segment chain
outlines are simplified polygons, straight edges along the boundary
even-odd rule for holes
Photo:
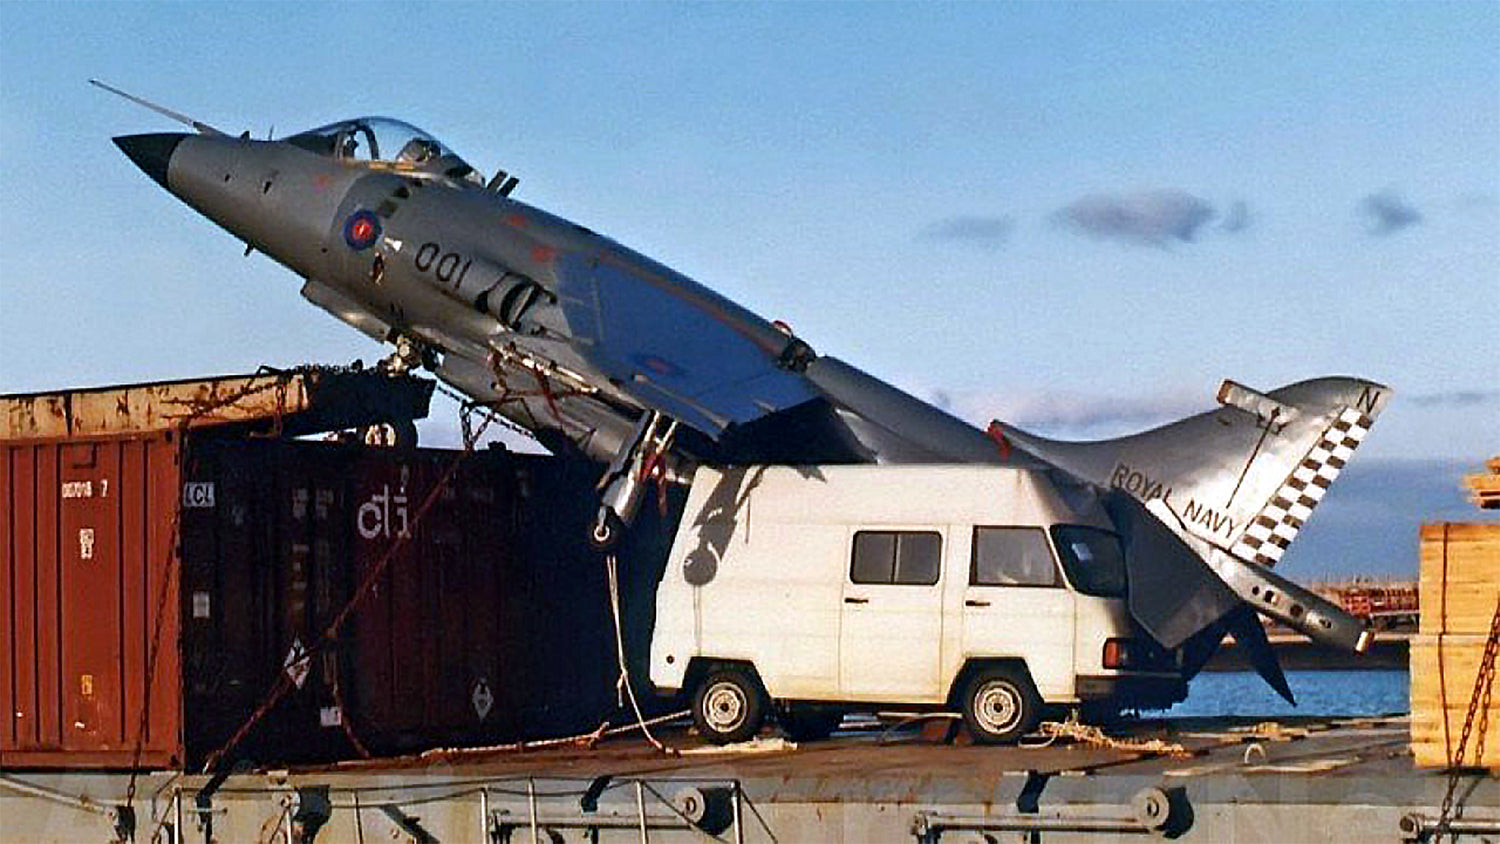
[[[359,584],[353,595],[328,624],[317,641],[305,651],[303,658],[310,660],[332,643],[339,631],[359,604],[370,594],[398,552],[438,500],[464,461],[473,453],[470,446],[457,454],[413,514],[409,534],[398,534]],[[206,758],[203,768],[205,772],[212,771],[223,756],[237,746],[249,733],[294,686],[288,672],[282,672],[257,708],[225,743]],[[472,438],[476,442],[497,414],[490,412]]]
[[[131,771],[126,792],[126,807],[132,807],[137,788],[140,763],[150,719],[151,707],[151,692],[154,681],[154,670],[159,654],[161,635],[171,583],[174,576],[178,555],[176,551],[180,527],[180,515],[174,512],[169,532],[168,545],[169,550],[160,586],[152,638],[145,666],[145,684],[142,700],[141,712],[132,753]],[[185,429],[184,425],[179,431],[179,436]],[[179,466],[181,456],[179,451]]]
[[[188,432],[195,421],[257,394],[274,390],[276,395],[272,436],[278,436],[283,431],[290,384],[294,377],[331,372],[357,372],[355,368],[333,367],[310,364],[284,370],[261,367],[255,376],[273,379],[263,383],[250,382],[230,393],[206,399],[175,400],[171,403],[183,407],[185,412],[173,418],[173,433],[178,442],[176,460],[179,478],[186,469],[188,460]],[[168,553],[158,594],[155,620],[144,672],[145,681],[141,711],[132,750],[131,771],[126,791],[126,807],[132,807],[137,792],[140,764],[149,727],[155,671],[159,660],[168,597],[179,561],[181,524],[179,512],[175,512],[168,531]],[[433,499],[457,467],[456,462],[434,490]],[[377,569],[383,569],[394,547]],[[467,436],[468,424],[466,409],[465,430]],[[485,424],[496,417],[491,413]],[[362,749],[351,734],[357,749]]]
[[[350,744],[361,757],[367,759],[372,755],[356,733],[351,722],[349,710],[342,696],[339,678],[339,672],[335,670],[331,688],[332,696],[339,713],[340,726]]]
[[[1448,833],[1455,842],[1458,834],[1449,832],[1449,827],[1454,815],[1454,800],[1461,777],[1468,742],[1475,723],[1475,715],[1479,714],[1474,756],[1475,764],[1481,764],[1487,729],[1496,669],[1496,655],[1500,648],[1500,599],[1498,598],[1467,710],[1457,749],[1450,768],[1445,793],[1435,831],[1438,838]],[[1446,706],[1440,716],[1447,722]]]
[[[168,552],[159,590],[152,636],[145,666],[141,713],[132,750],[131,770],[126,791],[126,807],[131,809],[137,792],[141,758],[150,723],[152,692],[160,650],[168,596],[178,563],[181,522],[180,508],[176,508],[170,524],[167,541]],[[308,365],[288,370],[274,370],[263,367],[256,376],[275,376],[273,381],[258,384],[252,381],[234,392],[211,399],[191,399],[172,402],[185,407],[186,412],[173,420],[172,434],[177,439],[177,451],[174,457],[180,478],[188,465],[187,433],[194,421],[251,396],[270,390],[276,390],[275,427],[280,432],[286,407],[287,387],[293,377],[317,372],[326,368]]]
[[[437,392],[457,402],[460,406],[460,418],[465,447],[470,448],[477,444],[474,440],[471,427],[471,413],[482,408],[493,412],[507,403],[519,403],[525,395],[508,391],[500,399],[493,402],[476,402],[461,394],[438,383],[435,388]],[[494,424],[522,437],[536,441],[535,433],[503,416],[496,415],[493,420]]]

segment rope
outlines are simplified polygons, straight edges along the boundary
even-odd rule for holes
[[[360,583],[354,594],[328,624],[318,640],[305,650],[302,658],[310,660],[330,644],[354,610],[371,592],[397,553],[407,541],[450,483],[460,466],[473,452],[467,448],[456,455],[413,514],[408,535],[398,534]],[[240,743],[245,737],[294,686],[293,682],[287,672],[282,672],[257,708],[225,743],[206,758],[203,772],[211,771],[222,757]],[[490,412],[474,437],[475,442],[482,435],[495,414]]]
[[[635,723],[612,728],[607,721],[592,731],[571,736],[516,742],[507,744],[468,748],[443,748],[430,750],[417,754],[415,758],[426,761],[435,759],[448,760],[464,757],[513,752],[521,752],[567,745],[591,748],[604,738],[684,718],[690,714],[690,710],[684,710]],[[371,790],[385,788],[372,786]]]
[[[169,529],[168,546],[169,550],[159,591],[152,637],[145,668],[145,686],[142,698],[141,714],[138,724],[132,753],[131,770],[126,793],[126,808],[132,808],[137,789],[141,758],[150,721],[151,705],[151,694],[160,647],[167,600],[178,557],[176,552],[180,527],[180,513],[175,510]],[[179,438],[179,449],[185,449],[185,442]],[[182,465],[182,450],[178,455],[178,464]],[[186,430],[184,426],[178,429],[179,435]]]
[[[1181,744],[1169,742],[1159,739],[1140,740],[1118,739],[1105,735],[1101,729],[1095,726],[1085,725],[1071,719],[1065,722],[1042,722],[1039,726],[1040,732],[1052,738],[1063,737],[1088,745],[1110,749],[1166,755],[1181,758],[1192,756]]]
[[[473,438],[470,419],[472,412],[481,406],[459,393],[444,386],[441,382],[436,382],[435,391],[458,403],[463,439],[466,448],[473,448],[478,444]],[[536,433],[502,416],[495,416],[494,423],[510,432],[536,442]],[[504,397],[494,402],[484,403],[484,407],[497,409],[513,399]],[[514,395],[507,392],[506,396]]]
[[[286,836],[282,827],[287,815],[290,811],[290,806],[285,806],[279,815],[267,818],[262,824],[256,840],[261,844],[275,844],[280,840],[285,844],[292,844],[285,840]],[[177,835],[183,834],[179,829]],[[271,825],[274,820],[274,826]]]
[[[616,646],[620,672],[617,682],[617,690],[623,689],[644,735],[656,750],[668,755],[680,755],[676,749],[668,748],[650,732],[630,681],[623,638],[616,556],[611,553],[605,558],[609,587]]]

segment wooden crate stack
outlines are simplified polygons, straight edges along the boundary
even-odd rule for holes
[[[1482,509],[1500,509],[1500,457],[1495,457],[1486,462],[1486,472],[1465,475],[1464,482],[1470,488],[1470,500]]]
[[[1410,645],[1411,746],[1418,767],[1450,767],[1454,761],[1500,594],[1500,523],[1436,523],[1421,526],[1419,599],[1421,612],[1418,633]],[[1488,712],[1488,726],[1481,757],[1475,758],[1478,725],[1485,712],[1476,711],[1463,765],[1500,769],[1500,682],[1495,682]]]

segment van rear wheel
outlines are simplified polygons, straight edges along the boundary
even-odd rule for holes
[[[1035,726],[1041,707],[1041,701],[1029,677],[1024,671],[1008,667],[996,666],[978,670],[966,685],[962,700],[962,713],[965,723],[976,742],[990,744],[1013,743]]]
[[[695,691],[692,709],[692,717],[699,732],[710,742],[720,745],[748,740],[757,733],[764,722],[766,707],[759,685],[748,671],[733,666],[710,671]]]

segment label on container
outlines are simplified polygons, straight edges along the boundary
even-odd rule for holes
[[[479,720],[483,721],[493,706],[494,696],[485,678],[480,678],[475,685],[471,697],[472,704]]]
[[[295,638],[284,661],[284,670],[295,685],[299,689],[303,686],[310,671],[310,659],[305,648],[299,638]]]
[[[330,706],[320,708],[320,722],[321,726],[326,728],[333,727],[338,727],[342,725],[342,714],[341,709],[337,706]]]
[[[93,528],[81,528],[79,531],[79,547],[81,560],[88,560],[92,559],[94,555],[95,537],[95,532]]]
[[[215,507],[215,482],[185,482],[183,488],[182,507],[187,508],[203,508],[210,509]]]
[[[195,619],[207,619],[211,617],[211,602],[210,593],[206,591],[195,591],[192,595],[192,617]]]
[[[84,480],[80,481],[69,481],[61,483],[61,497],[64,499],[72,499],[89,498],[93,497],[93,485],[91,480]]]

